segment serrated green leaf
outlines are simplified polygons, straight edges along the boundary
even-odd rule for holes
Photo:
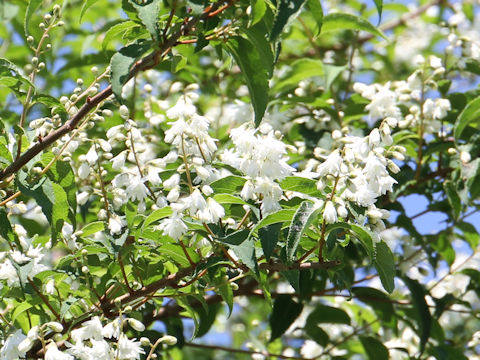
[[[354,224],[350,224],[339,222],[341,223],[337,223],[327,226],[327,233],[335,229],[339,229],[340,228],[344,229],[351,230],[355,236],[360,242],[366,251],[371,260],[374,260],[374,249],[372,236],[369,230],[362,226]]]
[[[458,142],[461,138],[464,131],[467,126],[472,126],[478,129],[479,127],[479,123],[478,119],[480,118],[480,97],[477,97],[468,103],[458,117],[455,123],[454,132],[455,141]]]
[[[286,254],[287,262],[290,263],[293,261],[298,245],[302,236],[304,232],[310,225],[320,210],[320,208],[316,208],[312,202],[308,201],[305,201],[301,203],[292,219],[289,229],[287,239],[286,250]]]
[[[18,81],[20,81],[34,88],[35,88],[34,84],[26,77],[21,74],[23,73],[15,64],[8,60],[3,58],[0,58],[0,73],[4,73],[3,75],[9,74],[13,76],[7,76],[7,78],[11,78],[12,77],[16,79]],[[10,73],[13,72],[14,74]]]
[[[99,0],[85,0],[85,1],[82,6],[79,19],[79,23],[83,22],[82,21],[82,19],[87,10]]]
[[[138,27],[139,27],[139,24],[131,20],[127,20],[125,21],[115,25],[108,29],[102,42],[102,50],[105,51],[110,42],[117,37],[124,34],[127,31],[133,28]]]
[[[370,33],[376,36],[382,37],[386,39],[386,36],[377,28],[365,19],[361,17],[355,15],[344,13],[331,13],[323,17],[322,33],[333,31],[342,30],[347,30],[365,31]]]
[[[27,178],[26,172],[21,171],[16,178],[17,185],[24,195],[34,198],[39,206],[42,208],[42,211],[51,225],[52,239],[56,240],[56,235],[62,228],[64,222],[68,221],[69,211],[69,206],[66,193],[62,186],[53,182],[48,178],[43,178],[32,184]]]
[[[412,297],[412,300],[418,319],[417,318],[419,328],[418,333],[420,336],[420,350],[422,353],[424,349],[430,335],[432,322],[432,317],[427,303],[425,297],[427,293],[423,286],[415,280],[411,279],[407,277],[403,277],[402,279],[409,289]]]
[[[259,53],[260,57],[262,61],[263,65],[267,72],[267,76],[270,80],[273,74],[274,56],[271,45],[267,40],[265,36],[267,29],[264,23],[262,22],[250,28],[245,29],[244,31],[248,39]]]
[[[295,213],[295,209],[281,209],[276,212],[269,214],[256,224],[252,230],[251,229],[250,236],[251,236],[257,232],[260,228],[267,226],[271,224],[280,223],[291,221]]]
[[[395,264],[393,255],[390,249],[387,244],[383,241],[376,244],[376,250],[374,264],[377,270],[380,277],[381,282],[384,288],[388,293],[392,293],[395,287],[394,281],[395,273]]]
[[[29,24],[30,20],[37,8],[41,5],[43,0],[30,0],[28,4],[24,19],[24,32],[26,37],[30,36],[29,29]]]
[[[142,228],[146,228],[154,222],[161,219],[165,218],[171,215],[172,215],[173,211],[172,210],[168,205],[164,207],[156,210],[151,213],[145,220],[142,226]]]
[[[129,79],[129,72],[133,64],[144,54],[151,49],[151,43],[144,41],[138,41],[135,43],[127,46],[121,49],[112,56],[110,64],[111,68],[111,82],[112,90],[116,98],[121,103],[125,102],[124,101],[121,96],[123,86]]]
[[[310,11],[311,14],[315,20],[317,24],[317,31],[315,35],[317,36],[320,34],[323,23],[323,15],[324,17],[323,11],[320,0],[307,0],[307,4],[306,5]]]
[[[159,41],[158,21],[158,17],[160,12],[162,0],[153,0],[148,2],[144,2],[138,3],[135,1],[129,0],[130,4],[135,8],[138,18],[140,19],[155,41]]]
[[[303,308],[303,304],[295,302],[290,295],[285,294],[281,294],[275,299],[272,313],[269,320],[270,327],[271,329],[270,342],[283,335],[290,326],[298,317],[301,313]]]
[[[233,309],[233,303],[234,299],[233,290],[230,283],[225,283],[221,285],[220,285],[218,289],[220,295],[227,305],[228,309],[229,309],[228,316],[229,318],[232,313]]]
[[[275,42],[280,34],[282,33],[284,28],[288,22],[296,17],[307,0],[278,0],[277,3],[277,9],[270,34],[269,38],[271,42]]]
[[[268,69],[260,65],[264,64],[259,52],[252,43],[248,40],[238,36],[230,38],[224,45],[228,51],[234,58],[237,64],[240,68],[245,78],[250,95],[255,115],[255,125],[258,126],[262,119],[267,108],[269,87],[268,78]]]
[[[374,360],[389,360],[389,352],[387,348],[377,339],[371,336],[359,336],[360,341],[362,344],[369,359]]]
[[[24,312],[30,309],[41,302],[41,300],[39,297],[38,299],[34,298],[16,305],[14,310],[11,316],[11,320],[13,324],[14,323],[18,316]]]
[[[62,120],[66,120],[68,117],[68,113],[63,104],[62,105],[58,99],[47,94],[37,94],[39,95],[35,95],[32,99],[32,105],[36,103],[40,103],[48,107],[53,115],[54,115],[58,114],[61,118]]]

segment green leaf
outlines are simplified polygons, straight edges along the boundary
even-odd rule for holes
[[[146,228],[147,227],[154,222],[161,219],[168,217],[173,213],[172,209],[168,206],[164,207],[156,210],[151,213],[145,220],[142,226],[142,228]]]
[[[231,53],[243,74],[247,84],[255,114],[255,125],[258,126],[263,118],[268,102],[269,83],[268,82],[268,70],[263,66],[264,62],[261,57],[259,52],[249,40],[236,36],[231,38],[224,44],[227,50]]]
[[[124,101],[121,96],[123,86],[129,79],[129,72],[133,64],[144,54],[151,49],[150,43],[145,41],[138,41],[135,43],[127,46],[121,49],[114,55],[113,55],[110,63],[111,69],[111,83],[113,92],[116,98],[121,103],[125,102]]]
[[[392,293],[395,287],[394,281],[395,273],[395,263],[393,255],[390,249],[387,244],[383,241],[376,244],[376,250],[374,263],[380,277],[381,282],[384,288],[388,293]]]
[[[298,14],[304,4],[307,0],[277,0],[277,11],[275,15],[271,32],[269,38],[271,42],[275,42],[280,34],[282,33],[284,28],[290,20],[295,18]]]
[[[127,20],[115,25],[108,29],[102,42],[102,49],[104,52],[107,48],[107,47],[111,41],[119,36],[124,34],[129,30],[139,26],[139,24],[131,20]]]
[[[279,223],[283,223],[289,221],[291,221],[295,213],[295,209],[281,209],[276,212],[268,214],[268,215],[255,225],[253,229],[251,230],[250,235],[251,237],[257,231],[261,228],[267,226],[271,224]]]
[[[219,286],[218,289],[220,295],[227,305],[229,310],[228,314],[228,318],[232,314],[234,297],[233,290],[231,284],[227,282]]]
[[[253,26],[259,22],[263,17],[264,16],[267,9],[267,6],[265,0],[251,0],[251,12],[250,16],[249,27]]]
[[[29,29],[29,23],[31,18],[33,14],[40,5],[42,4],[43,0],[30,0],[28,4],[24,19],[24,32],[26,37],[30,36]]]
[[[195,311],[197,312],[199,321],[198,327],[196,335],[197,337],[201,337],[208,333],[214,322],[217,314],[221,307],[219,303],[215,304],[209,304],[206,311],[203,306],[197,307]]]
[[[315,59],[306,58],[302,58],[293,62],[291,65],[291,70],[280,80],[275,84],[273,90],[275,93],[283,91],[293,87],[297,87],[299,82],[303,80],[312,78],[316,76],[324,76],[323,64],[321,60]]]
[[[270,342],[274,340],[284,334],[285,332],[298,317],[301,313],[303,308],[303,304],[295,302],[290,295],[285,294],[281,294],[275,299],[272,313],[269,320],[270,327],[271,329]]]
[[[83,17],[87,10],[94,4],[99,0],[85,0],[85,1],[81,9],[79,20],[79,23],[81,23]]]
[[[330,13],[323,18],[322,33],[333,31],[343,30],[347,30],[365,31],[370,33],[376,36],[382,37],[386,39],[386,36],[378,29],[364,18],[350,14],[344,13]]]
[[[455,123],[454,136],[456,141],[460,140],[462,135],[464,131],[467,126],[472,126],[478,129],[479,127],[479,123],[478,119],[480,118],[480,97],[477,97],[468,103],[458,117]],[[469,135],[473,135],[470,132]]]
[[[307,327],[323,323],[339,324],[343,324],[350,325],[351,320],[347,313],[343,310],[339,308],[324,305],[320,304],[311,312],[307,318],[306,325]]]
[[[56,98],[46,94],[37,94],[39,95],[35,95],[32,99],[32,104],[39,103],[40,103],[48,107],[53,115],[54,115],[58,114],[61,118],[62,120],[66,120],[68,117],[68,113],[63,104],[61,104],[59,100]]]
[[[88,224],[82,229],[82,234],[80,234],[84,237],[86,237],[100,231],[104,231],[105,228],[104,223],[103,221],[96,221]]]
[[[154,0],[146,2],[138,2],[129,0],[130,3],[135,9],[138,17],[142,22],[155,41],[159,40],[158,21],[158,17],[160,12],[161,6],[161,0]]]
[[[248,238],[238,245],[229,245],[229,246],[235,254],[242,262],[244,264],[251,270],[256,274],[258,274],[258,264],[256,259],[255,246],[255,242],[252,238]]]
[[[286,254],[287,262],[290,263],[293,261],[298,245],[302,236],[304,232],[310,225],[317,215],[321,208],[316,208],[311,201],[303,201],[298,208],[294,215],[288,231],[286,249]]]
[[[427,293],[423,286],[415,280],[411,279],[407,277],[403,277],[402,279],[407,287],[409,288],[412,298],[413,305],[418,318],[417,321],[418,321],[419,329],[417,333],[420,335],[420,351],[423,352],[428,339],[430,336],[432,321],[432,317],[427,303],[425,297]]]
[[[317,31],[315,35],[316,37],[320,34],[323,23],[323,15],[324,17],[323,11],[320,0],[307,0],[307,4],[306,5],[310,11],[310,13],[316,21],[318,30]]]
[[[305,194],[319,198],[324,197],[322,193],[317,188],[317,183],[315,180],[307,178],[294,176],[289,176],[280,182],[281,188],[285,191],[293,191]]]
[[[217,194],[213,196],[213,199],[220,204],[240,204],[242,205],[249,204],[239,197],[233,195],[227,194]]]
[[[244,178],[237,176],[231,175],[226,177],[219,179],[215,181],[210,184],[215,193],[224,193],[231,194],[237,192],[239,188],[245,184],[246,180]]]
[[[355,236],[360,242],[366,251],[371,260],[374,260],[374,249],[372,236],[370,231],[362,226],[354,224],[350,224],[339,222],[341,223],[337,223],[327,226],[327,235],[331,231],[335,230],[340,228],[350,230],[354,233]]]
[[[458,192],[454,185],[451,181],[445,181],[443,185],[445,191],[447,195],[448,201],[451,206],[453,210],[455,220],[456,218],[457,220],[461,212],[462,207],[461,200],[458,194]]]
[[[35,88],[34,84],[26,77],[21,74],[23,73],[15,64],[8,60],[3,58],[0,58],[0,73],[3,73],[3,75],[9,74],[13,76],[8,76],[9,78],[13,77],[18,81],[20,81],[34,88]],[[11,73],[14,72],[14,74]]]
[[[0,236],[2,236],[5,240],[9,241],[13,241],[14,240],[14,236],[10,221],[9,220],[6,212],[4,208],[2,208],[4,207],[0,208]]]
[[[26,172],[21,171],[16,178],[16,182],[23,195],[34,198],[51,225],[52,237],[55,241],[58,232],[61,231],[64,221],[68,221],[69,210],[69,206],[66,193],[62,186],[45,177],[33,183],[27,178]]]
[[[339,75],[349,67],[347,65],[341,66],[337,66],[323,63],[325,64],[323,65],[324,73],[325,89],[330,89],[331,84],[332,84]]]
[[[387,294],[377,289],[366,287],[353,287],[351,290],[357,299],[368,305],[373,309],[380,319],[386,323],[389,323],[394,317],[395,311],[392,303],[389,298]]]
[[[279,238],[279,234],[281,227],[281,223],[275,223],[259,229],[258,233],[261,243],[264,254],[267,261],[269,260],[275,248]]]
[[[245,29],[244,31],[249,41],[253,44],[254,48],[258,51],[264,68],[266,69],[267,75],[269,79],[273,76],[274,56],[271,45],[267,40],[265,36],[267,29],[264,23],[262,22],[250,28]]]
[[[387,348],[377,339],[371,336],[359,336],[360,341],[362,344],[369,359],[374,360],[389,360],[389,352]]]
[[[379,14],[379,19],[378,24],[380,24],[383,10],[383,0],[374,0],[375,5],[377,10],[378,16]]]

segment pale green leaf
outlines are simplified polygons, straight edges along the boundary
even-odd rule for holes
[[[365,19],[361,17],[355,15],[344,13],[330,13],[323,18],[322,33],[333,31],[344,30],[366,31],[376,36],[382,37],[386,39],[386,36],[380,30]]]

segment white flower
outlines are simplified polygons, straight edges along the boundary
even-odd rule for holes
[[[112,338],[112,337],[116,339],[120,336],[121,330],[121,320],[122,319],[118,318],[105,325],[105,326],[102,331],[102,336],[108,338]]]
[[[123,226],[127,224],[126,223],[123,219],[118,216],[112,213],[109,219],[108,227],[111,234],[120,234]]]
[[[86,179],[89,175],[91,170],[90,165],[86,162],[82,162],[78,170],[78,175],[81,180]]]
[[[121,360],[129,360],[140,359],[140,355],[145,353],[141,347],[141,343],[137,341],[128,339],[125,334],[121,334],[118,343],[118,358]]]
[[[135,201],[135,200],[142,201],[147,195],[147,189],[145,185],[144,184],[144,180],[138,175],[134,175],[136,176],[130,176],[129,179],[129,184],[126,189],[127,196],[128,196],[130,200]]]
[[[117,171],[122,169],[125,163],[125,162],[127,155],[127,151],[123,151],[120,153],[112,159],[111,160],[112,164],[112,168]]]
[[[23,358],[25,355],[25,351],[21,351],[17,348],[21,342],[27,338],[20,329],[14,333],[8,336],[3,345],[0,349],[0,359],[5,360]],[[1,269],[0,272],[1,275]]]
[[[461,151],[460,154],[460,158],[461,162],[465,164],[471,161],[471,156],[469,152],[465,151]]]
[[[99,318],[96,316],[90,320],[83,323],[82,327],[78,329],[72,330],[71,335],[72,339],[76,342],[80,342],[86,339],[93,339],[100,340],[103,338],[102,333],[103,327]]]
[[[83,191],[83,192],[77,194],[77,204],[80,205],[80,206],[85,204],[88,200],[90,195],[87,191]]]
[[[325,207],[323,215],[325,222],[331,224],[337,222],[337,212],[334,205],[332,201],[327,201],[325,205]]]
[[[322,164],[318,166],[317,171],[321,177],[329,174],[334,176],[338,175],[339,170],[343,160],[338,150],[334,150],[326,159]]]
[[[309,359],[314,358],[320,356],[323,352],[323,348],[314,341],[310,340],[306,340],[302,346],[300,352],[300,353],[304,358]]]
[[[86,161],[92,166],[96,163],[98,159],[98,155],[96,151],[96,146],[94,145],[92,145],[85,157]]]
[[[180,180],[180,175],[177,173],[175,173],[168,179],[163,182],[163,186],[165,190],[171,190],[179,184]]]
[[[53,279],[49,279],[51,280],[48,280],[44,287],[44,290],[46,294],[53,295],[55,292],[55,280]]]
[[[187,227],[181,219],[181,218],[177,217],[173,217],[163,220],[161,223],[157,228],[162,231],[165,235],[169,236],[174,239],[177,240],[184,234],[185,234],[188,229]]]
[[[58,350],[57,345],[53,341],[47,345],[47,349],[45,355],[44,360],[74,360],[73,356],[62,352]]]

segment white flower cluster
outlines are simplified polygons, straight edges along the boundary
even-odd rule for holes
[[[240,170],[248,179],[242,190],[241,195],[244,200],[252,199],[261,201],[261,210],[264,215],[280,209],[279,201],[283,195],[283,191],[277,182],[292,174],[296,170],[287,164],[286,149],[286,145],[279,138],[279,134],[275,134],[270,125],[266,124],[261,125],[258,130],[251,128],[251,124],[247,123],[231,131],[230,136],[235,146],[233,150],[225,150],[222,156],[222,160],[226,163]]]
[[[361,83],[355,83],[353,89],[371,102],[365,107],[369,112],[369,116],[371,124],[379,119],[393,118],[388,122],[397,124],[402,128],[417,126],[421,124],[424,128],[425,132],[435,133],[441,130],[441,120],[445,118],[448,112],[452,108],[448,99],[440,98],[433,99],[427,97],[428,92],[432,90],[436,90],[438,77],[444,73],[445,69],[440,58],[432,56],[425,60],[422,56],[417,56],[414,62],[424,67],[416,71],[405,81],[398,81],[384,85],[376,84],[368,85]],[[403,106],[409,109],[407,114],[402,114],[400,107]]]
[[[141,342],[134,339],[129,339],[123,332],[123,326],[127,323],[135,330],[140,332],[145,330],[145,326],[138,320],[131,318],[126,318],[122,320],[118,318],[108,323],[104,327],[98,317],[95,317],[82,324],[82,327],[71,331],[71,338],[73,343],[66,341],[67,350],[61,351],[55,342],[51,340],[47,343],[45,355],[45,360],[96,360],[100,359],[105,360],[133,360],[140,359],[141,355],[145,353]],[[21,330],[17,330],[7,338],[0,349],[0,360],[9,360],[23,358],[32,347],[37,340],[44,335],[45,330],[50,330],[57,333],[63,331],[63,326],[59,323],[55,322],[51,322],[40,326],[33,326],[25,337]]]

